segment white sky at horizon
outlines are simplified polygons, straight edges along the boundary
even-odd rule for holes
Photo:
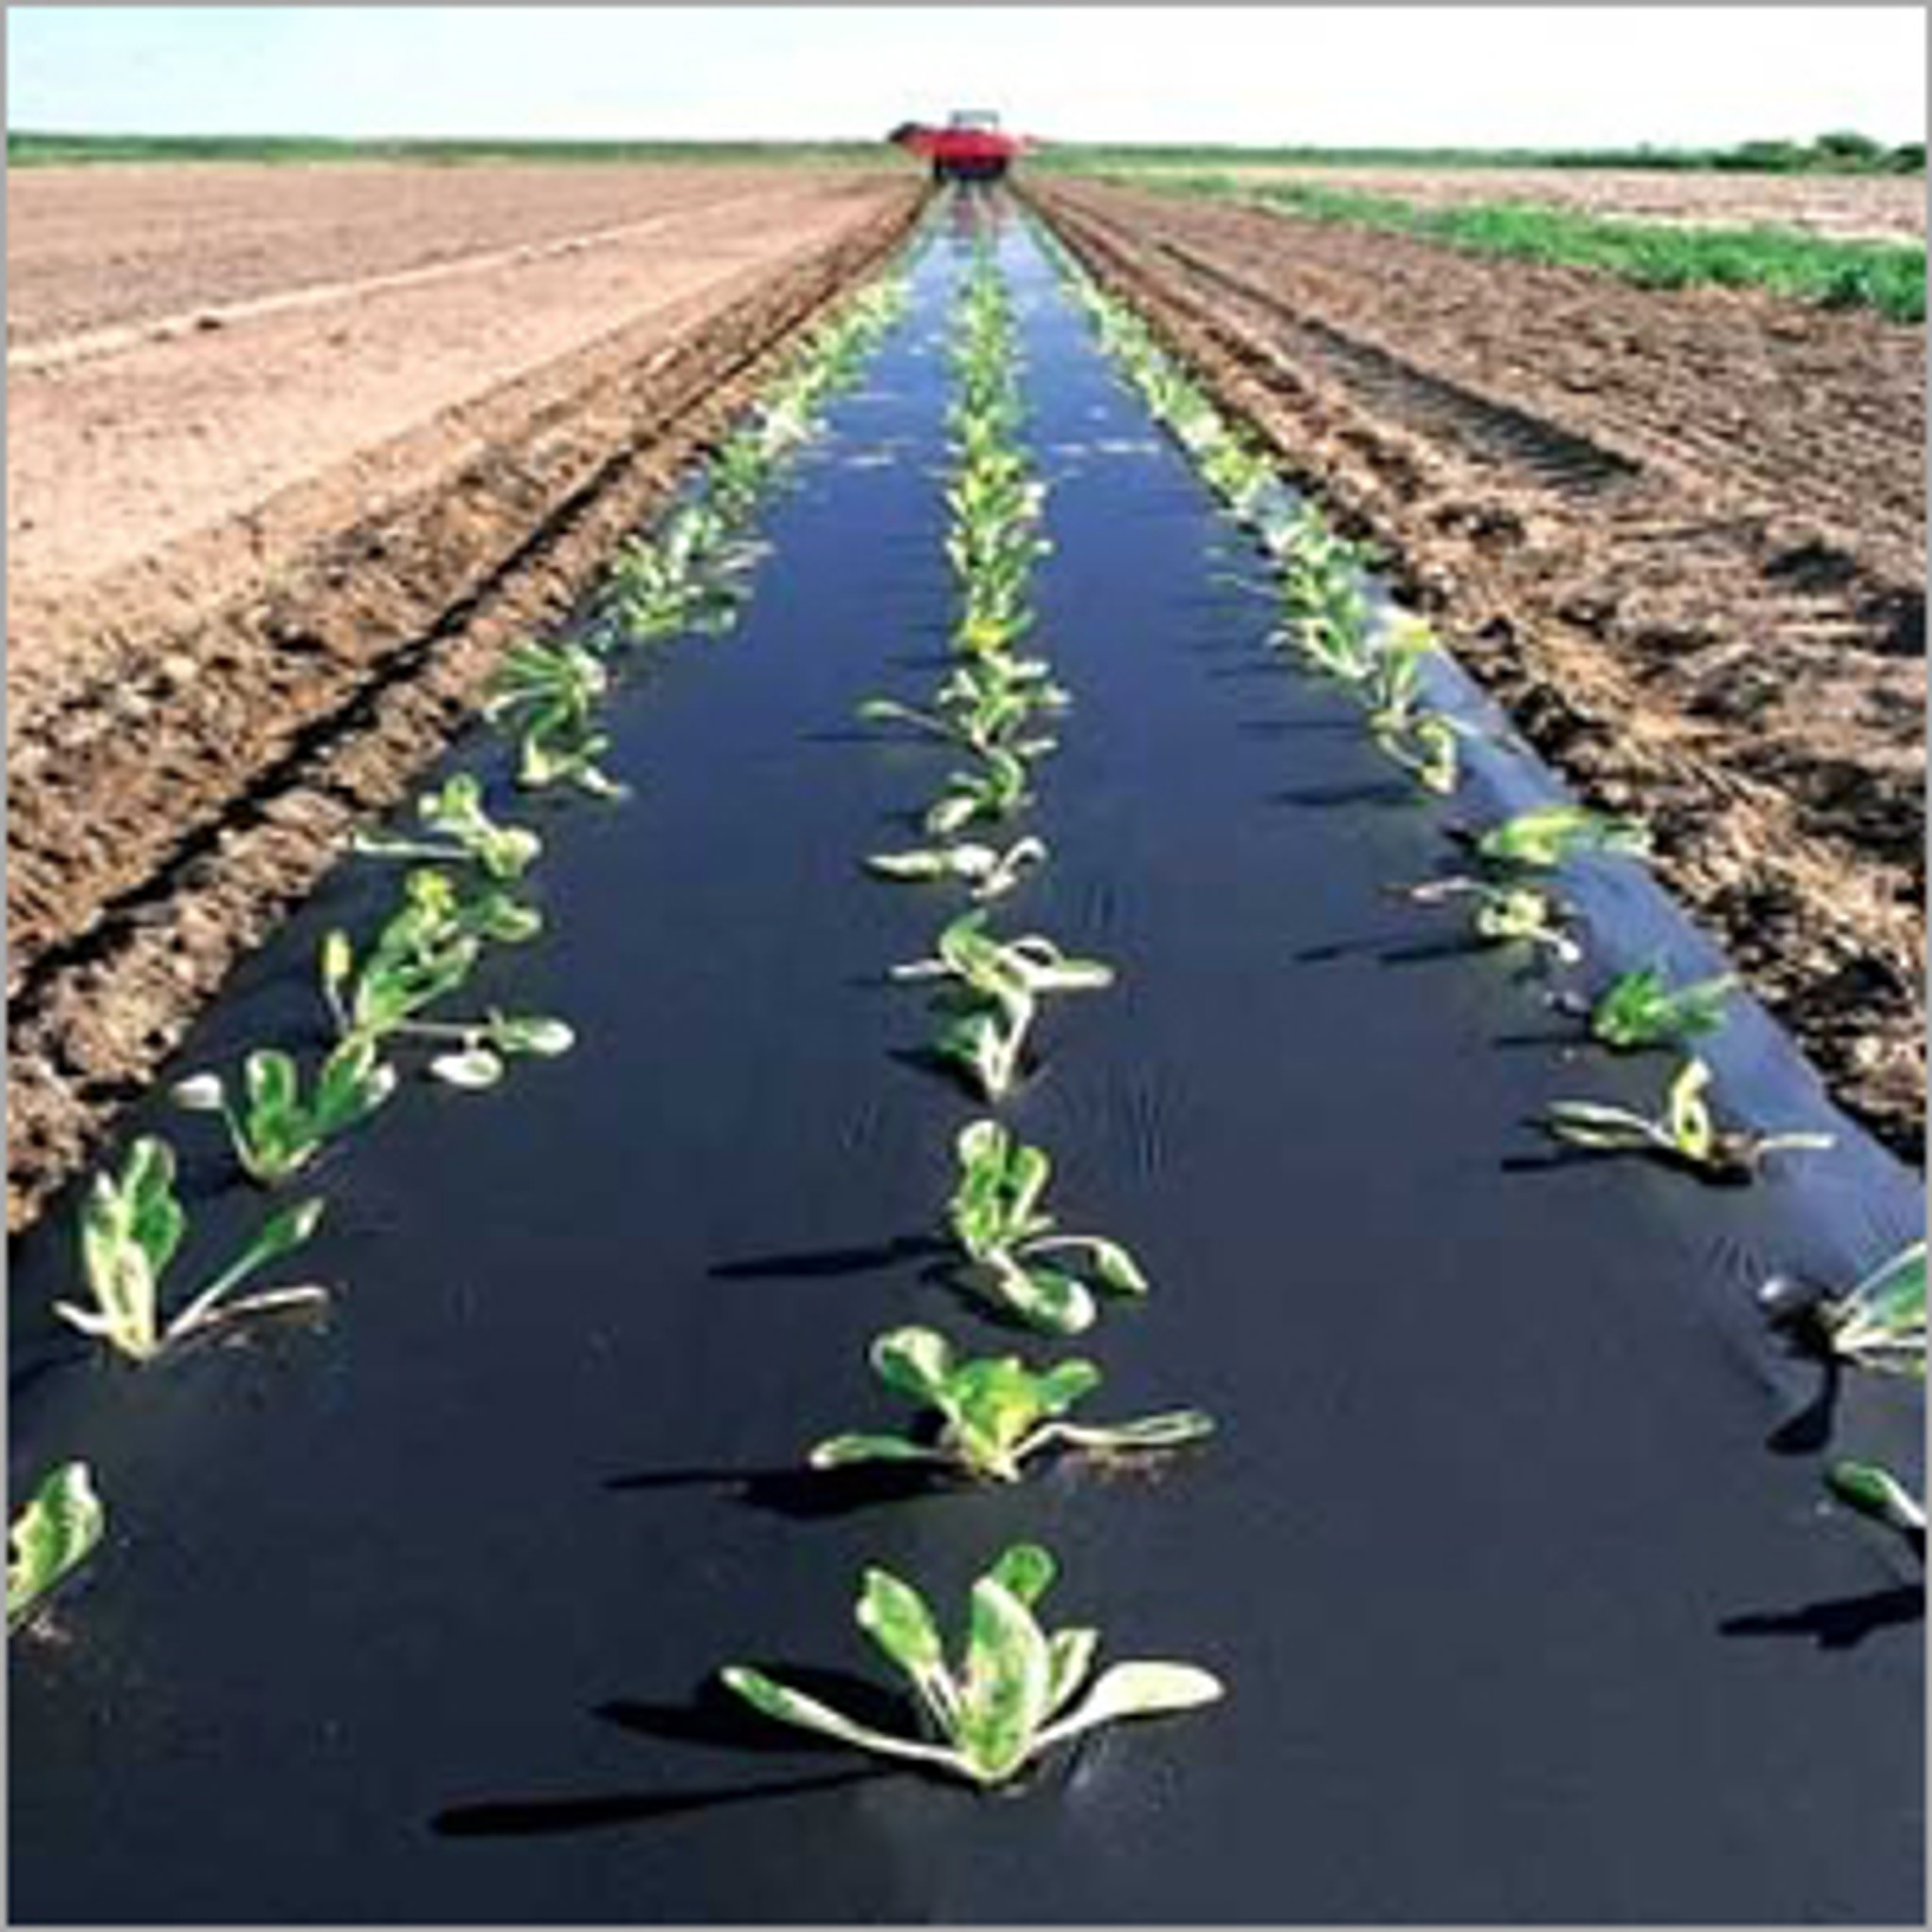
[[[1852,127],[1891,143],[1924,138],[1926,20],[1919,7],[1660,8],[1104,7],[115,8],[12,6],[7,9],[8,125],[39,131],[609,139],[874,138],[904,118],[938,118],[956,106],[994,107],[1013,127],[1050,139],[1380,146],[1712,145]]]

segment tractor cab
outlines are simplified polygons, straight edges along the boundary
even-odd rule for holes
[[[1002,132],[998,113],[982,109],[955,109],[942,128],[917,123],[904,123],[888,137],[895,143],[928,158],[935,182],[963,181],[972,182],[1002,180],[1024,143],[1020,138]]]

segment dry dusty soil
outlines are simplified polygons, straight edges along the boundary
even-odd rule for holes
[[[1476,258],[1421,241],[1117,187],[1061,181],[1030,192],[1100,277],[1134,298],[1348,528],[1377,540],[1463,661],[1590,802],[1645,814],[1659,837],[1659,873],[1730,951],[1757,993],[1804,1042],[1840,1103],[1907,1158],[1923,1159],[1924,1089],[1924,331],[1731,291],[1650,292],[1569,270]]]
[[[1397,166],[1334,167],[1253,166],[1224,171],[1254,184],[1275,181],[1397,198],[1429,209],[1491,203],[1518,203],[1563,208],[1591,215],[1699,226],[1776,225],[1841,240],[1923,241],[1927,224],[1924,176],[1815,176],[1578,168],[1418,169]]]
[[[239,958],[325,870],[354,819],[391,801],[463,719],[504,644],[568,608],[602,561],[770,372],[784,343],[903,238],[924,192],[909,172],[807,169],[204,166],[22,169],[8,177],[8,1224],[25,1225]]]

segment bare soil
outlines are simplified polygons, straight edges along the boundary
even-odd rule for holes
[[[1457,654],[1587,800],[1645,814],[1660,841],[1659,872],[1730,952],[1757,993],[1803,1041],[1840,1102],[1906,1157],[1923,1160],[1924,1091],[1924,338],[1922,330],[1736,291],[1647,292],[1572,271],[1474,259],[1426,242],[1093,184],[1050,184],[1029,192],[1094,271],[1135,301],[1348,526],[1377,539]]]
[[[906,177],[785,170],[762,177],[708,170],[593,210],[632,216],[624,236],[559,229],[558,196],[541,252],[505,259],[497,243],[537,221],[523,183],[492,227],[482,174],[461,177],[463,261],[443,275],[375,284],[429,262],[435,217],[358,254],[361,183],[316,188],[316,217],[332,242],[278,237],[281,283],[213,231],[206,294],[228,298],[225,325],[176,333],[139,325],[170,317],[194,276],[171,256],[154,287],[66,303],[95,338],[67,359],[44,332],[32,365],[10,370],[8,749],[8,1225],[25,1225],[240,958],[333,862],[354,820],[394,800],[463,722],[504,645],[567,608],[612,549],[764,380],[783,344],[902,240],[924,191]],[[50,312],[16,266],[8,290],[27,316]],[[556,181],[614,196],[617,181],[559,170]],[[114,169],[77,192],[111,208]],[[214,169],[168,171],[209,180],[218,201],[236,187]],[[102,248],[112,254],[122,229],[103,219]]]
[[[1511,202],[1561,208],[1585,214],[1691,226],[1774,225],[1839,240],[1923,241],[1926,227],[1926,195],[1924,176],[1821,176],[1565,168],[1418,169],[1397,166],[1252,166],[1224,171],[1254,184],[1276,181],[1391,197],[1429,208]]]

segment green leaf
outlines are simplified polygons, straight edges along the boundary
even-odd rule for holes
[[[1114,1241],[1096,1238],[1087,1238],[1096,1274],[1105,1286],[1116,1292],[1133,1295],[1144,1295],[1149,1292],[1149,1283],[1125,1247]]]
[[[973,1460],[1005,1474],[1010,1465],[1011,1451],[1042,1414],[1035,1377],[1013,1357],[978,1359],[964,1365],[950,1378],[945,1404],[956,1424],[975,1451]]]
[[[865,863],[869,870],[881,876],[908,881],[928,881],[950,876],[956,868],[951,854],[942,850],[917,850],[895,854],[875,854],[868,857]]]
[[[71,1461],[51,1472],[9,1527],[7,1590],[9,1631],[25,1620],[53,1589],[85,1560],[101,1540],[105,1527],[105,1510],[92,1487],[90,1469],[84,1461]]]
[[[1011,1545],[1003,1553],[988,1574],[1022,1604],[1029,1607],[1038,1603],[1056,1579],[1058,1567],[1050,1552],[1043,1545],[1027,1542]]]
[[[952,1370],[952,1350],[945,1339],[934,1330],[908,1325],[878,1336],[871,1346],[870,1358],[875,1373],[887,1386],[917,1402],[935,1407]]]
[[[960,1768],[955,1753],[887,1735],[853,1722],[823,1703],[790,1689],[746,1666],[724,1667],[720,1675],[728,1688],[766,1716],[877,1754],[957,1769]]]
[[[1077,1446],[1105,1450],[1140,1451],[1170,1448],[1206,1438],[1216,1431],[1213,1417],[1199,1409],[1179,1409],[1110,1424],[1057,1424],[1055,1433],[1062,1440]]]
[[[289,1122],[299,1109],[299,1078],[293,1058],[276,1049],[263,1049],[249,1053],[244,1061],[244,1088],[256,1132],[285,1132]]]
[[[175,1105],[189,1111],[218,1112],[225,1106],[225,1091],[221,1075],[215,1073],[207,1073],[186,1078],[176,1083],[171,1091],[171,1097]]]
[[[575,1033],[567,1024],[558,1019],[542,1016],[509,1017],[498,1015],[491,1018],[487,1028],[491,1043],[501,1053],[553,1058],[569,1052],[575,1044]]]
[[[220,1306],[253,1274],[308,1241],[323,1216],[326,1205],[322,1197],[312,1197],[271,1214],[243,1252],[167,1324],[166,1341],[180,1340],[225,1313],[242,1312],[242,1304],[224,1312]],[[253,1300],[267,1305],[325,1299],[322,1289],[304,1288]]]
[[[991,1258],[997,1295],[1027,1321],[1048,1332],[1064,1335],[1078,1334],[1092,1325],[1098,1308],[1085,1285],[1073,1275],[1053,1268],[1023,1265],[996,1257]]]
[[[1046,1640],[1024,1602],[1003,1582],[998,1571],[978,1580],[973,1587],[965,1674],[961,1682],[956,1740],[971,1774],[982,1783],[997,1783],[1015,1773],[1030,1755],[1037,1733],[1050,1712],[1052,1664]]]
[[[1843,1459],[1827,1467],[1824,1479],[1831,1492],[1852,1508],[1906,1535],[1923,1538],[1926,1524],[1924,1506],[1889,1471],[1877,1465]]]
[[[880,1434],[846,1434],[824,1440],[811,1450],[808,1460],[813,1469],[826,1470],[872,1461],[929,1462],[935,1459],[933,1451],[905,1438]]]
[[[430,1061],[429,1071],[434,1077],[455,1087],[474,1091],[491,1088],[499,1083],[504,1074],[503,1062],[496,1054],[482,1046],[473,1046],[458,1051],[439,1055]]]
[[[142,1137],[135,1141],[124,1168],[122,1187],[127,1205],[129,1232],[157,1277],[163,1274],[176,1252],[186,1227],[186,1218],[174,1194],[175,1158],[171,1144],[155,1137]]]
[[[1057,1713],[1075,1695],[1090,1674],[1100,1644],[1099,1630],[1089,1627],[1071,1627],[1055,1632],[1048,1641],[1051,1664],[1049,1713]]]
[[[1703,1095],[1711,1079],[1711,1071],[1705,1062],[1694,1057],[1687,1059],[1670,1086],[1667,1102],[1667,1123],[1671,1140],[1680,1152],[1693,1159],[1702,1160],[1709,1158],[1714,1141],[1714,1125]]]
[[[320,1136],[329,1136],[366,1118],[390,1098],[398,1083],[394,1067],[376,1061],[376,1042],[354,1036],[334,1050],[325,1061],[319,1073],[313,1113],[313,1125]]]
[[[1103,1379],[1101,1372],[1095,1364],[1084,1358],[1074,1358],[1056,1365],[1036,1379],[1036,1391],[1041,1414],[1060,1415],[1075,1403],[1099,1387]]]
[[[1068,1716],[1056,1723],[1037,1740],[1039,1748],[1061,1741],[1104,1724],[1126,1718],[1164,1714],[1197,1707],[1218,1701],[1225,1694],[1224,1685],[1210,1673],[1191,1665],[1159,1661],[1134,1661],[1113,1665],[1099,1677],[1087,1698]]]
[[[865,1571],[863,1589],[856,1612],[858,1625],[870,1635],[888,1658],[916,1679],[944,1664],[941,1636],[924,1597],[914,1589],[882,1568]]]
[[[351,976],[354,967],[354,953],[347,935],[340,931],[331,931],[324,940],[320,958],[321,975],[327,986],[340,986]]]

